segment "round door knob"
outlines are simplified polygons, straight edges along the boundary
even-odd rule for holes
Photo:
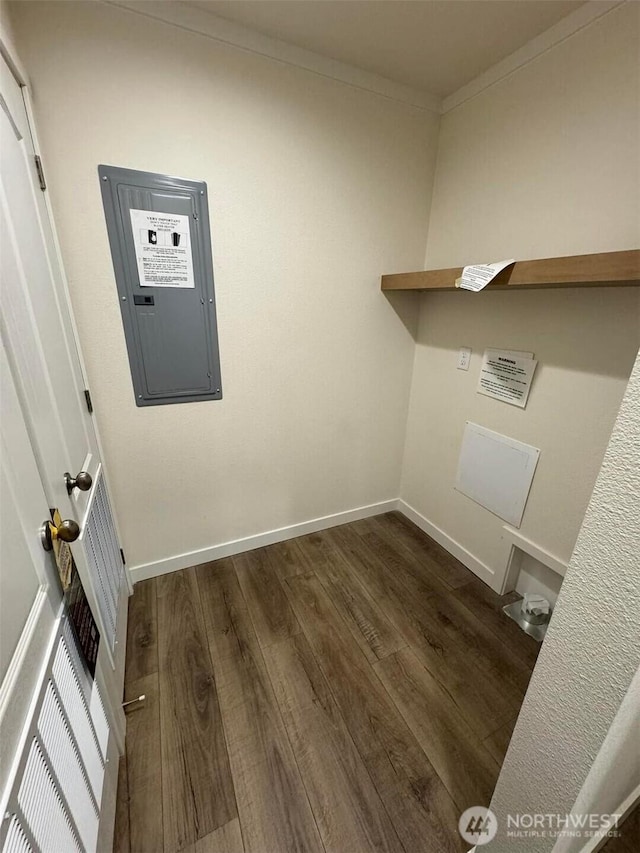
[[[75,478],[71,476],[69,472],[66,472],[64,476],[66,488],[69,495],[72,493],[73,489],[77,488],[81,491],[89,491],[92,486],[92,477],[88,472],[80,471]]]
[[[51,551],[53,547],[53,540],[58,539],[68,543],[75,542],[78,538],[80,534],[80,528],[76,521],[72,519],[68,519],[61,522],[57,528],[51,521],[45,521],[42,526],[41,531],[41,539],[42,545],[45,551]]]
[[[80,528],[76,521],[72,519],[68,519],[62,521],[59,527],[55,528],[55,533],[54,538],[58,538],[68,543],[76,541],[80,534]]]

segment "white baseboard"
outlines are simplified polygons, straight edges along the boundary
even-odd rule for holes
[[[396,510],[401,512],[422,530],[455,557],[481,579],[494,589],[497,579],[495,572],[442,530],[401,499],[392,499],[299,523],[209,547],[180,554],[156,561],[135,566],[129,569],[132,583],[234,555],[347,523]]]
[[[497,579],[495,571],[477,558],[459,543],[400,498],[397,503],[397,509],[401,512],[422,530],[455,557],[483,581],[494,589]]]
[[[398,509],[400,502],[396,499],[365,506],[243,538],[132,567],[130,573],[132,583],[190,567],[266,546],[297,537]]]

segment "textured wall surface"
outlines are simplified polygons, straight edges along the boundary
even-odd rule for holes
[[[459,449],[466,419],[542,449],[522,527],[525,536],[566,562],[571,553],[640,341],[640,306],[637,289],[423,294],[400,496],[492,570],[504,568],[509,548],[501,541],[502,521],[454,490]],[[640,5],[631,2],[614,10],[442,117],[428,241],[427,267],[439,268],[468,263],[620,250],[640,247],[640,143],[638,58]],[[476,394],[482,352],[489,347],[533,351],[539,363],[525,411]],[[475,350],[468,374],[456,370],[457,350],[464,345]]]
[[[542,838],[518,841],[505,837],[507,813],[566,813],[570,812],[621,706],[640,663],[640,523],[640,356],[637,360],[592,495],[549,630],[530,683],[491,804],[498,817],[501,829],[495,841],[481,849],[497,853],[546,853],[554,847],[554,839]],[[602,761],[600,772],[605,776],[612,769]]]
[[[208,39],[118,8],[96,3],[26,3],[12,7],[18,47],[31,79],[36,117],[72,298],[129,565],[145,563],[398,496],[414,347],[413,331],[378,288],[380,273],[420,267],[424,257],[438,116]],[[224,400],[140,409],[134,402],[96,171],[100,163],[204,179],[209,189]]]

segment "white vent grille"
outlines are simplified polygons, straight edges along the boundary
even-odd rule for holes
[[[112,514],[103,477],[100,473],[94,492],[93,500],[87,519],[84,534],[84,542],[92,576],[94,580],[98,604],[103,625],[109,636],[103,638],[113,652],[116,634],[117,610],[120,591],[124,576],[124,570]]]
[[[96,683],[94,683],[90,699],[90,712],[95,732],[101,751],[103,759],[106,759],[109,734],[109,727],[100,692]]]
[[[90,718],[100,750],[102,759],[106,759],[109,731],[109,726],[98,686],[82,664],[75,635],[68,619],[64,621],[63,635],[65,642],[63,647],[71,666],[76,682],[80,687],[82,696],[88,700]],[[56,656],[56,660],[63,653],[59,650]]]
[[[96,801],[100,800],[104,766],[103,757],[100,751],[86,704],[77,678],[74,672],[65,643],[60,643],[53,667],[53,675],[62,703],[65,708],[70,726],[75,735]]]
[[[3,826],[2,853],[94,853],[97,842],[101,793],[104,779],[104,757],[109,730],[97,685],[87,679],[82,668],[72,632],[63,626],[48,666],[18,774],[7,808],[8,817]],[[92,688],[91,697],[87,703],[87,690]]]
[[[14,814],[11,818],[4,847],[5,853],[31,853],[32,849],[17,818]]]
[[[30,832],[39,851],[43,853],[73,853],[82,849],[76,837],[62,799],[46,763],[37,740],[33,738],[18,796],[18,803]]]
[[[54,692],[52,681],[47,687],[38,725],[42,745],[48,757],[52,770],[65,797],[85,848],[91,850],[95,848],[98,826],[98,810],[91,794],[89,783],[77,748],[59,702]]]

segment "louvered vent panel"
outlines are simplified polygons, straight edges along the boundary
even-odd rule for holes
[[[123,567],[110,506],[103,477],[100,473],[95,489],[91,508],[88,516],[84,534],[87,556],[95,583],[98,602],[101,614],[102,621],[109,636],[104,638],[113,652],[116,632],[117,610],[121,583],[123,578]]]
[[[74,733],[96,801],[100,802],[104,770],[103,760],[89,715],[89,711],[77,677],[73,669],[69,654],[65,643],[61,641],[55,658],[52,672],[54,681],[71,727]]]
[[[62,627],[64,646],[71,662],[74,672],[81,683],[84,696],[88,695],[93,679],[89,674],[82,662],[81,655],[78,645],[75,632],[69,619],[65,619]]]
[[[32,849],[25,835],[22,827],[17,817],[14,814],[11,818],[5,841],[3,848],[3,853],[33,853]]]
[[[66,800],[85,848],[89,850],[95,849],[98,827],[98,809],[91,794],[89,782],[82,765],[79,753],[51,682],[49,682],[39,717],[38,728],[44,750]]]
[[[83,695],[88,703],[91,720],[103,760],[106,759],[108,740],[110,731],[98,685],[88,673],[82,663],[76,641],[75,635],[68,619],[64,623],[63,632],[67,653],[77,680],[81,687]]]
[[[38,850],[42,853],[82,853],[82,849],[75,835],[64,805],[53,779],[48,769],[38,742],[35,737],[31,743],[30,751],[25,767],[17,799],[19,807]]]
[[[97,686],[82,664],[74,634],[63,617],[35,705],[35,711],[27,732],[26,742],[6,807],[7,820],[0,821],[0,842],[3,853],[95,853],[98,835],[100,802],[104,778],[104,761],[109,735],[109,727]]]
[[[110,731],[100,692],[96,683],[94,682],[90,700],[90,711],[96,735],[102,754],[103,759],[106,759],[109,735]]]

